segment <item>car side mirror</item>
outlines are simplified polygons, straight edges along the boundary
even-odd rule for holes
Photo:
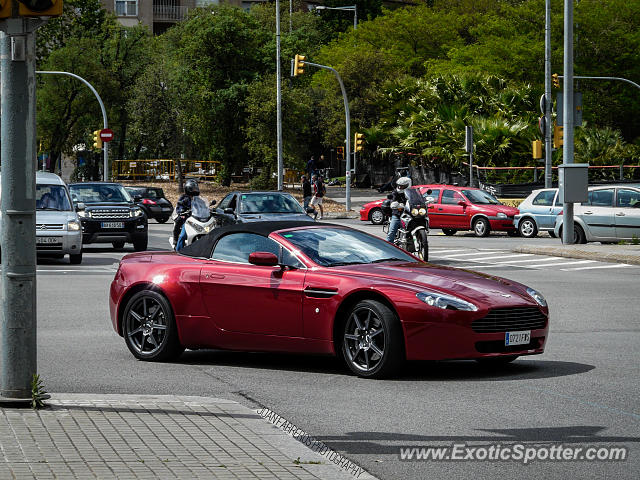
[[[228,207],[223,210],[223,211],[225,214],[229,214],[230,215],[234,214],[234,209],[229,207]]]
[[[465,207],[467,206],[467,202],[463,200],[459,200],[461,201],[458,201],[458,205],[461,206]]]
[[[268,252],[254,252],[249,255],[249,263],[260,266],[277,266],[279,263],[278,258],[275,254]]]
[[[216,205],[217,201],[216,200],[211,200],[210,205],[211,206],[212,206]]]
[[[425,193],[428,195],[431,195],[432,193],[432,189],[428,189]]]
[[[81,211],[85,210],[86,206],[83,202],[78,202],[80,203],[76,203],[75,208],[76,211]]]
[[[133,201],[136,203],[141,201],[142,199],[143,198],[139,195],[134,195],[133,197]]]

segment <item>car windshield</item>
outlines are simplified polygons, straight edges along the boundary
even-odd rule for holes
[[[71,193],[75,202],[80,202],[88,204],[92,203],[115,202],[117,203],[132,202],[132,198],[122,185],[115,184],[78,184],[70,186]]]
[[[72,210],[70,201],[65,187],[61,185],[50,185],[36,184],[36,210],[68,211]]]
[[[473,204],[496,205],[502,204],[498,199],[489,193],[485,191],[481,190],[462,190],[462,192]]]
[[[263,193],[259,194],[241,194],[240,213],[275,213],[282,214],[286,213],[293,214],[303,214],[305,213],[302,207],[291,195],[274,193]]]
[[[379,263],[389,261],[418,262],[417,260],[381,239],[359,231],[336,227],[334,228],[311,228],[288,231],[281,234],[288,241],[314,262],[319,265],[328,267],[353,264],[362,264]]]

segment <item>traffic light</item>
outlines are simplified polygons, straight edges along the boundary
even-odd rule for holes
[[[62,15],[63,9],[63,0],[18,0],[19,4],[19,15],[29,17],[37,17],[58,16]]]
[[[294,60],[294,76],[296,76],[304,74],[304,62],[306,58],[305,56],[296,54]]]
[[[532,155],[534,159],[539,159],[543,158],[542,149],[542,142],[539,140],[534,140],[532,143]]]
[[[552,73],[552,78],[553,86],[556,88],[560,88],[559,77],[560,76],[556,73],[554,73],[553,75]]]
[[[563,126],[554,125],[554,129],[553,142],[553,147],[556,148],[563,146]]]
[[[359,152],[364,150],[364,134],[360,133],[355,133],[354,144],[354,150],[355,152]]]
[[[100,134],[101,130],[97,130],[93,132],[93,139],[94,143],[93,144],[93,148],[98,150],[102,149],[103,145],[102,138],[101,140]]]
[[[0,0],[0,18],[6,18],[11,17],[12,13],[12,0]]]
[[[342,146],[338,146],[337,149],[337,160],[342,161],[344,161],[344,147]]]

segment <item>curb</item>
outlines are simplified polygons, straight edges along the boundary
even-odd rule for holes
[[[521,246],[511,249],[516,253],[525,253],[541,255],[549,255],[562,257],[602,261],[609,262],[640,265],[640,248],[637,253],[611,252],[601,248],[595,249],[583,249],[569,246],[565,247],[550,247],[528,246]]]
[[[359,213],[354,211],[349,211],[351,212],[340,212],[342,213],[329,212],[324,215],[324,218],[337,219],[357,219],[361,218]]]

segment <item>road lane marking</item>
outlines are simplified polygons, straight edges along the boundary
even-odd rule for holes
[[[594,266],[575,268],[562,269],[562,270],[567,271],[585,270],[590,269],[595,269],[614,268],[618,268],[629,267],[632,265],[626,264],[620,264],[616,263],[614,264],[602,265],[598,266]]]
[[[515,254],[513,255],[504,255],[488,257],[484,257],[484,260],[500,259],[507,258],[512,258],[527,257],[535,255],[533,254]]]
[[[467,249],[448,249],[440,250],[436,248],[431,248],[431,251],[434,252],[441,253],[445,253],[460,252],[467,251]]]
[[[534,268],[541,267],[539,268],[561,265],[575,265],[589,263],[595,263],[595,261],[589,260],[586,260],[582,261],[570,261],[555,263],[549,263],[533,265],[528,265],[528,267]],[[561,270],[565,271],[568,269],[562,269]],[[586,268],[593,268],[591,267],[583,267]]]
[[[449,258],[453,259],[459,257],[463,257],[480,256],[485,255],[488,253],[486,252],[477,252],[475,253],[457,254],[444,256],[446,257],[443,258]],[[505,253],[507,253],[506,250]],[[523,254],[518,254],[521,255]]]

